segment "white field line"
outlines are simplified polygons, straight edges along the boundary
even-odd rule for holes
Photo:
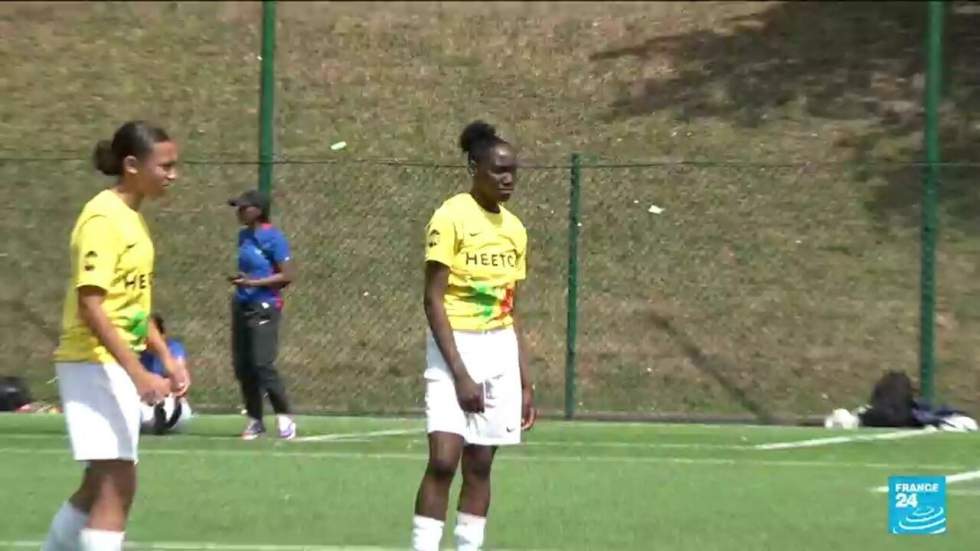
[[[841,436],[811,439],[798,441],[794,441],[760,444],[752,448],[759,450],[776,450],[814,447],[862,441],[889,440],[895,440],[923,436],[933,434],[937,434],[941,431],[917,430],[904,430],[900,431],[865,435]]]
[[[758,445],[654,442],[594,441],[584,441],[538,440],[530,439],[521,444],[529,447],[558,448],[596,448],[649,449],[704,449],[749,451],[762,449]],[[336,433],[298,437],[290,442],[282,442],[283,445],[294,443],[363,443],[377,437],[414,434],[424,435],[425,428],[416,429],[398,429],[353,433]],[[198,440],[233,441],[238,439],[238,435],[215,436],[186,434],[179,434],[171,436],[156,436],[144,435],[147,439],[142,442],[155,441],[159,438],[184,438]],[[12,440],[55,440],[67,441],[68,437],[64,434],[4,434],[2,438]]]
[[[292,442],[328,442],[332,441],[345,442],[364,442],[373,437],[387,436],[391,435],[424,434],[424,427],[410,429],[396,429],[360,432],[322,434],[295,438]],[[231,441],[239,439],[238,434],[230,434],[221,436],[209,435],[200,435],[181,433],[160,437],[153,435],[140,435],[149,439],[174,437],[201,440]],[[34,434],[24,433],[26,434],[3,434],[1,438],[6,439],[34,440],[53,439],[67,440],[68,436],[64,433]]]
[[[610,441],[542,441],[528,440],[524,444],[531,447],[565,447],[572,448],[576,447],[595,448],[672,449],[716,449],[739,450],[752,450],[752,446],[731,444],[715,444],[655,442],[632,442]]]
[[[944,471],[963,469],[963,465],[933,464],[911,464],[784,460],[769,460],[706,458],[611,456],[545,456],[502,454],[497,456],[496,461],[520,463],[587,463],[707,465],[855,468],[884,469],[910,469]],[[141,456],[185,456],[189,454],[232,457],[254,457],[258,456],[280,458],[405,460],[423,462],[427,459],[427,455],[422,453],[374,453],[313,451],[307,452],[282,449],[225,449],[140,449]],[[63,455],[66,460],[71,460],[70,450],[53,448],[32,449],[5,447],[0,449],[0,456],[7,454],[36,455]]]
[[[543,418],[538,421],[536,426],[545,427],[549,429],[576,429],[586,427],[613,430],[617,431],[626,428],[661,429],[665,428],[669,431],[685,432],[689,429],[709,429],[725,431],[740,430],[756,430],[813,429],[817,427],[801,427],[793,425],[780,425],[741,423],[659,422],[655,421],[585,420],[567,420],[555,418]],[[323,418],[340,422],[358,422],[405,423],[417,422],[420,426],[424,426],[425,417],[421,414],[417,416],[384,416],[378,417],[339,415],[329,415]],[[201,419],[236,419],[244,421],[244,416],[240,414],[200,414],[195,417]],[[61,418],[64,414],[43,414],[48,416]],[[299,418],[321,418],[321,416],[302,416]],[[9,416],[25,416],[28,414],[9,414]],[[42,414],[31,414],[41,416]]]
[[[753,449],[749,446],[729,444],[672,443],[605,441],[542,441],[528,440],[522,444],[533,447],[557,447],[632,448],[642,448],[655,449],[659,448],[672,449],[719,449],[740,450]],[[424,427],[415,429],[402,429],[386,430],[358,433],[342,433],[319,435],[295,438],[296,442],[366,441],[371,437],[415,434],[424,435]]]
[[[527,440],[522,444],[534,447],[570,447],[617,448],[644,448],[655,449],[659,448],[674,449],[713,449],[750,450],[754,448],[748,445],[652,442],[595,441]],[[422,436],[426,433],[424,427],[413,429],[397,429],[352,433],[336,433],[298,437],[291,442],[366,442],[375,437],[417,434]],[[58,433],[56,434],[3,434],[2,439],[19,440],[50,440],[54,439],[67,441],[67,434]],[[158,438],[185,438],[201,440],[233,441],[238,439],[238,435],[215,436],[186,434],[160,437],[145,435],[149,440],[143,441],[154,441]]]
[[[965,472],[945,477],[947,484],[972,480],[980,479],[980,469],[975,471]]]
[[[742,444],[680,443],[662,442],[590,441],[537,440],[529,439],[522,444],[533,447],[631,448],[640,449],[709,449],[732,450],[754,450],[754,446]],[[396,429],[349,433],[335,433],[315,435],[295,438],[292,442],[337,442],[341,443],[366,442],[376,437],[416,434],[422,436],[426,433],[424,427],[409,429]],[[2,438],[13,440],[67,440],[67,435],[62,433],[36,434],[3,434]],[[168,438],[185,438],[199,440],[234,441],[239,436],[230,434],[225,436],[199,435],[181,433],[176,435],[160,437],[145,435],[147,439]]]
[[[745,445],[725,444],[674,443],[602,441],[541,441],[529,440],[522,444],[533,447],[602,448],[667,449],[710,449],[733,450],[753,450],[752,446]],[[283,446],[294,443],[363,443],[379,437],[417,434],[423,437],[425,428],[416,429],[397,429],[356,433],[336,433],[298,437],[290,442],[282,442]],[[196,440],[232,441],[238,440],[238,435],[212,436],[186,434],[179,434],[171,436],[154,436],[144,435],[147,439],[142,442],[155,441],[159,438],[188,438]],[[68,437],[64,434],[12,434],[2,435],[2,439],[17,440],[55,440],[67,441]]]
[[[980,470],[976,470],[950,475],[945,477],[947,485],[971,480],[980,479]],[[872,488],[872,491],[878,493],[888,493],[890,487],[886,486],[880,486]],[[980,491],[975,492],[968,490],[957,490],[958,495],[980,495]]]
[[[294,438],[294,442],[315,442],[344,441],[350,439],[360,439],[385,436],[389,436],[413,434],[424,434],[424,428],[414,428],[410,429],[398,429],[382,430],[353,433],[334,433]]]

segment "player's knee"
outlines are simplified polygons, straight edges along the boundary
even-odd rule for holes
[[[115,460],[108,461],[93,461],[90,467],[93,475],[93,489],[98,499],[115,500],[128,508],[132,501],[137,488],[135,464],[131,461]]]
[[[471,480],[484,481],[490,478],[492,463],[490,460],[478,460],[474,461],[464,461],[463,468],[463,472],[464,480]]]
[[[279,378],[273,373],[263,373],[258,380],[258,384],[262,386],[262,388],[267,389],[272,389],[273,391],[277,391],[281,388],[281,384]]]
[[[450,458],[445,456],[430,457],[427,467],[427,474],[431,477],[441,480],[452,480],[455,474],[457,463]]]

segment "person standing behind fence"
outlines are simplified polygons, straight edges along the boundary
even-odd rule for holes
[[[80,488],[58,509],[41,550],[121,551],[129,513],[135,493],[141,400],[154,405],[172,392],[180,396],[190,387],[186,370],[174,363],[163,340],[150,322],[155,250],[140,208],[144,200],[160,197],[176,178],[177,147],[163,129],[138,120],[122,124],[110,141],[99,141],[94,154],[97,170],[116,179],[112,187],[98,194],[83,207],[72,231],[70,243],[71,272],[62,313],[62,330],[55,358],[59,390],[74,460],[87,463]],[[147,347],[159,354],[170,381],[143,368],[137,355]]]
[[[513,194],[518,160],[512,146],[498,137],[493,127],[478,120],[464,128],[459,143],[466,156],[472,179],[471,190],[446,200],[434,213],[426,229],[424,309],[428,321],[425,380],[425,401],[429,450],[428,463],[417,494],[411,544],[414,551],[437,551],[440,545],[452,481],[460,464],[463,477],[455,533],[459,551],[478,551],[482,546],[490,500],[490,471],[497,447],[521,443],[521,431],[531,429],[536,417],[525,348],[516,325],[514,308],[516,285],[526,276],[527,234],[522,222],[502,205]]]
[[[238,274],[229,278],[236,288],[232,302],[232,354],[235,373],[240,385],[248,420],[242,439],[253,440],[265,432],[263,420],[263,400],[266,393],[277,417],[279,437],[292,440],[296,435],[296,424],[292,417],[286,390],[275,364],[278,356],[279,332],[283,303],[282,290],[294,280],[294,266],[285,234],[270,223],[270,198],[262,192],[250,190],[227,202],[237,208],[238,220],[243,227],[238,236]]]

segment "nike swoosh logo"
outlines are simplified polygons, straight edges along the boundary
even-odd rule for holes
[[[132,243],[134,244],[127,244],[125,247],[126,250],[133,249],[131,248],[135,247],[137,243]]]

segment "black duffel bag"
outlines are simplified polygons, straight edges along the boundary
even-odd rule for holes
[[[898,371],[891,371],[882,376],[876,384],[873,389],[868,409],[859,414],[862,426],[871,427],[921,427],[922,425],[912,413],[915,406],[915,392],[911,381],[906,374]]]
[[[18,377],[8,376],[0,376],[0,411],[15,411],[26,405],[30,404],[32,400],[26,385],[22,379]]]

